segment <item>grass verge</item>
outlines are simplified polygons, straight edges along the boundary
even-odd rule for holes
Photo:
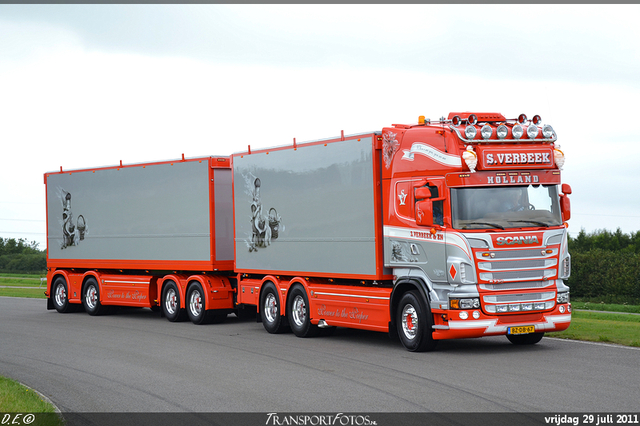
[[[64,425],[64,421],[55,411],[54,405],[42,399],[39,394],[15,381],[4,377],[0,377],[0,412],[14,414],[5,414],[2,418],[4,424],[27,424],[30,418],[34,420],[29,424],[48,426],[60,426]],[[10,423],[4,423],[5,419]]]
[[[578,311],[574,310],[572,313],[572,321],[570,326],[567,330],[560,332],[548,333],[548,337],[553,337],[596,342],[612,343],[629,346],[640,347],[640,315],[632,315],[621,313],[613,313],[589,311]]]

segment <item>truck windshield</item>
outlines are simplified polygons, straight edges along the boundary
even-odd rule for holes
[[[483,187],[451,188],[451,194],[453,229],[478,229],[497,228],[502,229],[528,227],[545,227],[561,225],[562,221],[560,212],[557,185],[530,185],[523,186]]]

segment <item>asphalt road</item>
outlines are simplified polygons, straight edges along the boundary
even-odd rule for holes
[[[516,347],[502,337],[441,342],[437,350],[430,353],[409,353],[383,333],[338,329],[333,336],[302,339],[291,334],[269,335],[260,324],[231,316],[224,324],[196,326],[189,322],[171,323],[148,309],[126,310],[100,317],[92,317],[83,312],[67,314],[47,311],[45,300],[0,297],[0,374],[17,380],[45,394],[64,412],[482,412],[638,412],[640,404],[640,350],[611,345],[593,344],[546,338],[532,347]]]

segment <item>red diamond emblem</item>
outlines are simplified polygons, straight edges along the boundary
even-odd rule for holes
[[[457,272],[457,271],[454,265],[451,265],[449,272],[453,280],[454,279],[455,279]]]

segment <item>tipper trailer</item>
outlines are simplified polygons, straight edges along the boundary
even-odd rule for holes
[[[227,157],[212,157],[47,173],[48,307],[64,312],[82,304],[89,314],[100,314],[108,305],[159,308],[171,322],[188,317],[196,324],[223,320],[229,312],[258,312],[258,318],[270,334],[290,329],[299,337],[311,337],[339,326],[387,332],[398,337],[408,351],[430,350],[442,339],[505,335],[515,344],[534,344],[548,331],[566,330],[572,317],[568,288],[564,283],[570,273],[566,223],[570,216],[569,185],[561,183],[560,170],[565,160],[551,125],[542,126],[539,116],[509,120],[497,113],[454,113],[434,123],[421,117],[419,124],[390,126],[379,131],[258,150],[250,150]]]

